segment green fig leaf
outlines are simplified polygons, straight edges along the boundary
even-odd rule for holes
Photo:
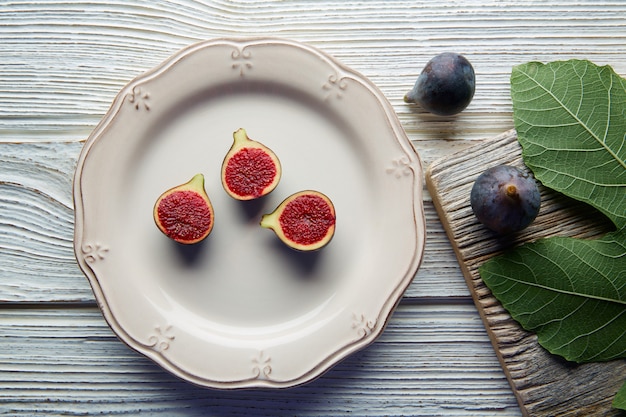
[[[523,151],[524,162],[533,172],[536,178],[548,187],[593,206],[606,215],[619,229],[626,226],[626,206],[623,199],[626,194],[626,80],[617,75],[610,66],[598,66],[586,60],[567,60],[545,64],[532,62],[513,67],[511,78],[511,95],[513,100],[514,122]]]
[[[550,352],[577,363],[626,358],[626,80],[620,77],[608,66],[601,67],[583,59],[545,63],[532,62],[514,67],[511,76],[511,91],[515,124],[524,162],[543,185],[596,208],[613,222],[617,230],[593,241],[555,236],[524,244],[484,263],[479,269],[480,276],[495,296],[522,327],[537,334],[538,342]],[[615,408],[626,409],[626,383],[612,402]]]
[[[614,408],[624,410],[626,411],[626,382],[625,382],[614,398],[612,405]]]
[[[493,258],[479,267],[480,276],[494,295],[517,321],[527,330],[537,333],[539,343],[549,351],[574,362],[604,361],[626,357],[626,228],[593,240],[584,240],[565,237],[551,237],[521,246],[505,255]]]

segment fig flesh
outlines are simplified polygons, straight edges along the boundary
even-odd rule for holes
[[[336,216],[334,205],[327,196],[317,191],[305,190],[294,194],[286,198],[272,213],[263,215],[260,223],[262,227],[273,230],[281,241],[291,248],[301,251],[311,251],[319,249],[328,244],[334,235],[335,230]]]
[[[478,176],[473,185],[470,196],[470,203],[473,211],[479,221],[492,231],[502,234],[520,231],[528,226],[537,217],[540,207],[541,199],[538,187],[534,179],[529,173],[509,165],[499,165],[486,170]]]
[[[196,174],[190,181],[167,190],[158,198],[154,206],[153,213],[154,220],[158,228],[168,237],[181,244],[193,244],[201,241],[209,235],[214,225],[214,209],[204,187],[204,174]]]
[[[226,192],[236,200],[252,200],[266,195],[275,189],[280,179],[282,173],[280,162],[276,155],[271,149],[259,142],[249,138],[245,129],[241,128],[233,133],[234,141],[223,161],[221,172],[222,184]]]

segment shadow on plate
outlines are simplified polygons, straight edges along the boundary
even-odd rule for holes
[[[210,235],[207,238],[200,242],[193,244],[183,244],[176,242],[172,240],[171,242],[174,246],[182,265],[186,267],[192,267],[198,263],[203,254],[204,254],[208,251],[207,247],[210,246]]]
[[[266,200],[264,196],[259,198],[245,201],[241,201],[238,205],[241,212],[245,217],[248,222],[260,222],[261,215],[265,213]]]
[[[300,274],[296,275],[303,280],[310,280],[314,278],[317,267],[324,255],[324,249],[313,251],[300,251],[290,248],[277,238],[276,237],[273,243],[274,248],[285,261],[289,263],[297,269]]]

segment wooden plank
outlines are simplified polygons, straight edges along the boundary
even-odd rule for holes
[[[508,82],[511,66],[532,59],[545,61],[577,57],[614,65],[618,73],[626,73],[623,46],[626,42],[626,5],[623,1],[587,0],[573,3],[565,0],[512,2],[464,0],[455,2],[397,0],[343,1],[207,1],[178,0],[166,3],[130,1],[118,2],[58,1],[4,2],[0,11],[0,34],[3,61],[0,70],[0,141],[84,140],[104,113],[116,94],[130,79],[155,66],[179,49],[197,41],[218,37],[257,36],[278,36],[306,42],[324,50],[373,80],[391,101],[411,138],[416,141],[426,163],[459,146],[459,142],[494,135],[511,127]],[[478,88],[471,106],[458,117],[436,117],[403,103],[402,98],[428,60],[437,53],[453,49],[467,55],[478,73]]]
[[[452,243],[468,285],[495,347],[499,358],[517,396],[524,415],[537,417],[558,415],[577,416],[601,415],[606,416],[620,415],[619,411],[610,408],[612,399],[626,378],[626,361],[577,365],[569,363],[543,349],[537,342],[536,336],[523,330],[506,312],[480,278],[478,267],[488,259],[521,243],[555,235],[592,238],[610,230],[610,223],[596,211],[541,186],[542,206],[538,217],[528,228],[514,236],[499,237],[482,226],[473,215],[469,202],[470,191],[476,177],[486,168],[500,164],[507,164],[524,167],[515,130],[510,130],[499,136],[433,163],[427,173],[427,183],[437,210]]]
[[[519,410],[473,304],[469,301],[462,303],[418,303],[400,306],[383,335],[370,347],[348,358],[317,380],[300,387],[282,390],[215,391],[197,387],[172,376],[116,339],[96,308],[48,309],[0,309],[0,412],[16,417],[45,413],[49,415],[101,414],[108,415],[135,415],[139,414],[173,416],[192,414],[206,416],[336,416],[350,413],[359,416],[495,416],[519,417]]]
[[[82,146],[81,142],[53,143],[36,143],[0,144],[0,236],[0,302],[23,302],[27,303],[48,301],[75,302],[93,301],[93,295],[86,279],[78,267],[73,253],[73,224],[72,179],[78,155]]]
[[[474,141],[512,127],[508,82],[511,66],[525,61],[582,58],[613,65],[619,73],[626,73],[623,46],[626,42],[626,2],[611,0],[501,2],[497,0],[462,0],[453,2],[400,0],[341,1],[175,0],[166,2],[124,1],[32,1],[3,2],[0,8],[0,142],[11,143],[0,151],[0,298],[2,313],[19,312],[5,309],[52,301],[72,303],[50,305],[67,318],[59,321],[1,316],[0,326],[10,322],[23,329],[20,344],[3,345],[0,375],[24,376],[20,387],[11,392],[11,383],[2,384],[0,411],[9,415],[32,415],[48,407],[49,414],[112,414],[120,407],[123,414],[186,415],[213,415],[216,404],[219,415],[367,415],[371,403],[373,415],[515,415],[507,390],[495,395],[476,374],[493,366],[481,358],[490,348],[483,344],[475,351],[462,348],[482,337],[481,333],[466,333],[456,341],[459,352],[478,359],[458,374],[443,373],[439,381],[437,369],[452,369],[438,360],[439,339],[460,326],[452,316],[449,327],[433,321],[429,333],[417,343],[406,342],[402,351],[383,364],[391,369],[402,367],[404,354],[416,376],[405,398],[399,385],[405,373],[398,373],[398,385],[374,376],[367,380],[374,388],[364,391],[344,382],[366,371],[353,361],[345,372],[333,371],[316,385],[278,393],[253,393],[251,400],[240,406],[246,395],[226,396],[185,389],[155,367],[120,348],[99,319],[97,326],[82,320],[73,303],[93,303],[88,285],[73,261],[71,249],[71,177],[64,157],[73,164],[79,147],[104,114],[116,93],[133,77],[153,67],[180,48],[199,40],[228,36],[279,36],[307,42],[328,52],[372,79],[389,99],[426,165],[446,154],[468,147]],[[424,64],[436,53],[452,49],[469,56],[478,74],[478,88],[471,107],[456,117],[435,117],[402,102],[402,96],[411,87]],[[433,206],[426,195],[428,233],[424,264],[400,308],[444,295],[453,306],[466,301],[468,290]],[[74,327],[83,336],[68,337],[61,345],[48,344],[56,338],[39,337],[39,331],[49,325],[51,331]],[[386,348],[374,346],[362,354],[369,360],[362,366],[370,368],[371,355],[385,357]],[[414,318],[406,322],[407,334],[414,338],[422,322]],[[22,359],[14,373],[9,366],[11,354]],[[23,146],[27,141],[43,145],[49,152]],[[436,340],[419,359],[413,350],[431,345],[430,339]],[[89,354],[64,349],[77,343]],[[23,170],[12,175],[6,161]],[[84,372],[84,360],[99,365]],[[98,379],[101,375],[118,375],[118,380]],[[90,337],[78,329],[83,326],[96,337]],[[1,334],[0,343],[16,341]],[[454,381],[451,391],[444,380]],[[387,385],[394,387],[387,399]]]

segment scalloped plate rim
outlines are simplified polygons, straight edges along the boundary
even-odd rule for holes
[[[195,43],[179,51],[156,67],[138,76],[128,83],[116,96],[110,108],[87,140],[80,154],[73,182],[73,193],[76,224],[74,236],[74,250],[79,266],[89,281],[100,309],[105,319],[118,338],[132,349],[146,356],[173,374],[187,381],[203,387],[222,389],[253,388],[283,388],[297,386],[314,380],[345,358],[371,344],[381,335],[403,294],[412,281],[422,261],[425,239],[425,223],[421,191],[422,167],[417,153],[408,139],[392,107],[378,88],[365,77],[337,61],[329,55],[307,44],[280,38],[219,38]],[[83,241],[84,227],[84,215],[82,188],[82,175],[86,159],[93,145],[105,134],[108,127],[121,110],[126,97],[133,92],[135,87],[147,79],[152,79],[167,71],[181,59],[211,46],[226,44],[242,47],[247,46],[280,44],[306,51],[323,59],[330,65],[340,70],[344,75],[348,74],[371,92],[386,115],[388,127],[410,159],[406,164],[413,176],[413,213],[416,231],[415,253],[408,262],[409,266],[404,277],[396,283],[389,297],[384,301],[378,316],[371,327],[364,330],[364,335],[351,343],[340,346],[316,363],[311,364],[308,371],[281,381],[260,378],[256,375],[247,379],[211,379],[182,368],[169,358],[140,342],[128,333],[111,311],[107,294],[103,290],[95,271],[87,260],[94,248]]]

